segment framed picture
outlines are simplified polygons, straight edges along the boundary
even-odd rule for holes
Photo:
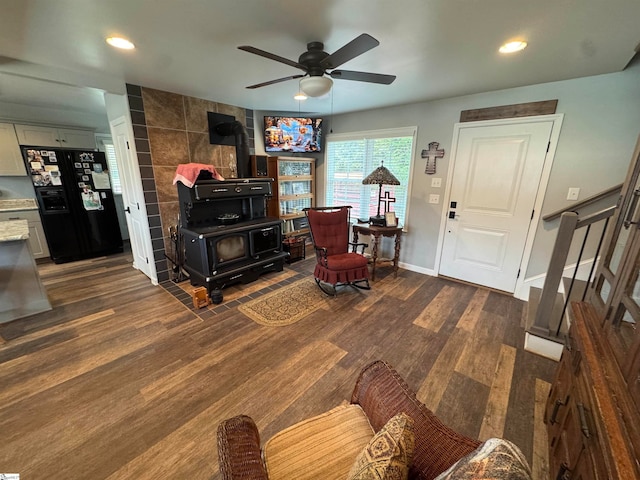
[[[395,216],[395,212],[386,212],[385,215],[386,226],[389,227],[396,227],[397,225],[397,217]]]

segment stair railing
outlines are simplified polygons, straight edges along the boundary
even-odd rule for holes
[[[587,286],[593,279],[593,275],[610,218],[618,207],[615,205],[580,219],[575,211],[565,211],[560,214],[560,222],[557,235],[533,325],[529,329],[530,333],[546,338],[554,337],[560,340],[560,333],[569,301],[584,252],[593,225],[603,222],[603,226],[587,281]],[[573,274],[566,294],[561,316],[557,319],[552,317],[555,300],[566,265],[567,259],[577,231],[581,229],[585,231]],[[587,289],[584,290],[583,301],[586,294]]]
[[[546,222],[560,217],[563,213],[572,211],[577,213],[580,209],[613,195],[619,195],[622,189],[623,184],[618,184],[592,196],[586,198],[569,206],[546,215],[542,217],[542,220]]]

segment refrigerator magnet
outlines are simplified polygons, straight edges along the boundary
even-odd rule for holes
[[[83,168],[82,167],[82,163],[78,162],[74,162],[74,168],[79,169]]]
[[[88,211],[93,210],[102,210],[103,208],[101,202],[100,197],[97,192],[89,191],[85,191],[81,193],[84,208]]]
[[[96,189],[104,190],[112,188],[111,187],[108,173],[103,172],[101,173],[94,172],[92,175],[93,182]]]
[[[88,175],[92,173],[92,170],[88,168],[86,168],[85,170],[84,168],[84,173]]]
[[[56,170],[53,170],[49,172],[50,174],[51,184],[57,186],[63,185],[62,184],[60,172]]]
[[[89,181],[89,177],[88,175],[84,175],[83,174],[82,179],[84,182],[88,182]]]
[[[90,168],[90,167],[89,163],[82,163],[82,168],[86,169],[89,168]]]

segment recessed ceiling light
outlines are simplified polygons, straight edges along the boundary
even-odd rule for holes
[[[500,47],[499,50],[500,53],[511,53],[515,52],[520,51],[527,47],[527,42],[525,41],[513,41],[505,44]]]
[[[120,37],[106,37],[106,42],[114,47],[127,50],[134,49],[135,45],[130,41],[124,38]]]
[[[293,98],[296,100],[300,101],[305,100],[309,97],[302,92],[299,92],[295,94]]]

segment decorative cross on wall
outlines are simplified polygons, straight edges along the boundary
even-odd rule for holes
[[[421,157],[427,159],[425,170],[425,174],[436,174],[436,159],[444,157],[445,151],[444,149],[438,149],[439,145],[439,142],[432,142],[427,145],[429,146],[428,150],[422,150]]]
[[[395,197],[391,197],[389,191],[385,191],[383,196],[379,197],[379,201],[384,203],[385,207],[384,206],[384,211],[385,213],[389,211],[389,204],[392,203],[396,202],[396,198]]]

